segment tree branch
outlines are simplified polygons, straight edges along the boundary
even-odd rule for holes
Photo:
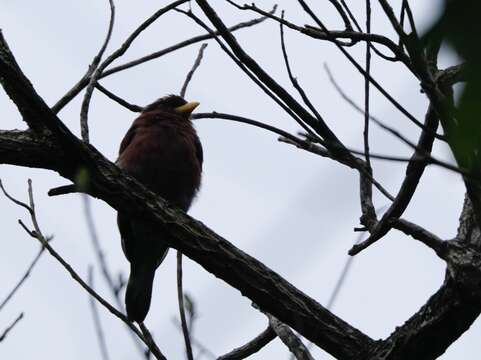
[[[273,340],[276,338],[276,334],[270,325],[266,329],[253,339],[244,345],[235,349],[228,353],[219,357],[217,360],[239,360],[244,359],[250,356],[259,351]]]
[[[52,138],[62,150],[53,157],[63,156],[68,160],[65,168],[58,167],[54,170],[75,183],[79,167],[88,171],[88,183],[84,191],[105,201],[115,209],[149,219],[168,232],[169,245],[177,249],[232,286],[238,289],[260,307],[297,331],[305,337],[335,356],[346,359],[356,359],[369,348],[373,341],[365,335],[328,311],[312,299],[254,258],[244,253],[201,223],[177,209],[169,207],[165,201],[148,190],[134,179],[123,174],[120,169],[106,159],[92,146],[83,144],[68,130],[35,92],[29,83],[17,80],[23,78],[0,60],[0,75],[13,101],[29,105],[28,111],[36,114],[35,121],[46,126],[52,133]],[[10,86],[10,81],[16,81],[15,86]]]
[[[23,319],[24,315],[24,314],[22,311],[17,317],[3,332],[0,336],[0,342],[4,341],[7,336],[12,329],[17,325],[19,321]]]

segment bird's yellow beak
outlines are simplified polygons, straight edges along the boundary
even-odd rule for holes
[[[189,114],[201,103],[193,101],[195,102],[189,102],[181,106],[175,108],[175,110],[177,113],[184,114]]]

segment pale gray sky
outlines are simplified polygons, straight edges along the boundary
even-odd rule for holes
[[[353,230],[359,219],[358,174],[333,162],[277,142],[276,137],[257,128],[220,120],[197,120],[196,125],[205,150],[203,187],[190,213],[243,250],[257,258],[325,305],[356,235]],[[103,40],[108,21],[108,1],[67,2],[58,0],[30,1],[1,0],[0,23],[4,34],[21,67],[44,99],[51,105],[81,77]],[[443,282],[444,264],[426,247],[394,231],[359,256],[332,311],[373,338],[386,337],[421,307]],[[0,331],[23,310],[25,317],[0,346],[0,356],[6,358],[101,359],[86,294],[50,256],[44,255],[31,277],[0,315]],[[322,64],[328,63],[341,86],[361,104],[363,97],[363,79],[334,46],[287,32],[287,45],[294,71],[323,116],[344,142],[354,148],[362,148],[362,117],[343,102],[329,83]],[[244,343],[266,327],[266,318],[250,307],[250,301],[191,261],[185,259],[185,290],[195,298],[200,315],[193,335],[218,356]],[[26,199],[26,178],[32,178],[43,232],[56,235],[52,244],[83,276],[95,260],[83,215],[81,198],[78,194],[48,199],[47,190],[67,182],[52,172],[1,165],[0,177],[13,195]],[[241,73],[212,40],[185,97],[201,102],[200,112],[216,110],[250,117],[295,132],[299,127]],[[165,94],[178,92],[198,50],[198,44],[105,79],[102,84],[131,102],[143,105]],[[463,184],[456,174],[435,167],[429,168],[406,215],[445,239],[454,236],[463,198]],[[183,338],[170,321],[177,313],[174,251],[157,271],[151,310],[146,320],[164,354],[170,359],[183,359]],[[0,254],[0,299],[8,292],[22,274],[40,247],[17,226],[17,218],[28,219],[22,210],[0,196],[2,247]],[[90,110],[91,143],[114,161],[120,140],[135,116],[95,91]],[[178,13],[166,14],[138,38],[119,64],[204,32]],[[290,85],[281,58],[278,24],[269,22],[235,33],[243,45],[281,84]],[[394,96],[416,116],[422,119],[427,105],[416,80],[400,65],[373,59],[373,73]],[[114,211],[101,201],[92,200],[95,221],[111,270],[127,273],[128,265],[121,251]],[[134,28],[166,2],[116,0],[117,13],[113,39],[106,53],[115,50]],[[133,359],[139,357],[122,323],[102,310],[102,319],[111,359]],[[416,140],[417,129],[373,90],[372,113]],[[441,359],[473,359],[480,351],[481,324],[479,320]],[[405,165],[375,161],[375,175],[392,192],[396,192],[405,171]],[[408,156],[411,150],[373,125],[373,152]],[[441,0],[411,1],[420,29],[425,28],[435,19]],[[1,129],[25,128],[12,102],[0,91]],[[59,113],[62,120],[78,135],[81,96]],[[278,339],[251,358],[256,359],[287,358],[287,350]],[[256,15],[240,12],[220,2],[213,2],[228,25]],[[280,0],[279,6],[286,9],[286,16],[301,25],[309,22],[295,1]],[[341,23],[327,0],[315,7],[330,26],[339,28]],[[393,34],[378,6],[373,7],[373,32]],[[97,288],[103,295],[110,296],[99,272],[95,271]],[[349,1],[361,20],[363,15],[363,1]],[[436,146],[436,155],[450,160],[448,149]],[[364,46],[359,45],[351,50],[362,62]],[[332,359],[324,351],[314,350],[315,359]],[[442,64],[452,64],[456,57],[446,52]],[[384,206],[387,201],[375,193],[376,207]],[[275,2],[265,0],[257,4],[268,9]]]

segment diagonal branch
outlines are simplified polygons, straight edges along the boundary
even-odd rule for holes
[[[102,357],[103,360],[109,360],[109,356],[104,333],[101,323],[100,317],[95,300],[89,296],[89,302],[92,314],[95,329],[97,336]],[[88,285],[93,288],[94,287],[93,280],[93,267],[89,265],[88,272]]]
[[[137,37],[147,28],[161,16],[165,13],[180,5],[189,1],[190,0],[177,0],[162,8],[157,11],[136,28],[127,38],[120,47],[104,60],[96,69],[97,73],[95,77],[97,79],[101,78],[104,70],[109,65],[115,60],[123,55],[128,49]],[[52,112],[57,113],[81,91],[87,86],[92,85],[91,82],[92,74],[90,70],[52,107]],[[93,81],[94,86],[96,81]]]
[[[23,319],[24,315],[24,314],[22,311],[17,317],[3,332],[4,333],[0,334],[0,342],[4,341],[7,336],[13,328],[17,325],[19,321]]]
[[[124,174],[113,164],[106,159],[92,146],[83,144],[68,130],[35,92],[29,83],[20,80],[24,77],[0,61],[0,76],[10,97],[21,104],[27,103],[30,111],[38,115],[33,119],[49,128],[52,134],[49,139],[61,150],[55,156],[64,157],[67,163],[60,164],[58,158],[48,160],[40,157],[29,163],[38,165],[43,161],[63,176],[74,182],[79,168],[87,169],[89,175],[87,192],[92,195],[101,198],[115,209],[147,218],[168,231],[170,245],[195,261],[207,270],[239,290],[261,308],[273,315],[308,339],[335,356],[344,359],[356,359],[369,348],[373,340],[328,311],[317,302],[293,286],[280,276],[257,260],[243,252],[202,224],[179,210],[169,207],[165,201],[148,190],[134,179]],[[11,85],[10,81],[15,81],[15,86]],[[24,112],[23,108],[19,107],[20,112]]]
[[[296,359],[301,360],[314,360],[309,351],[306,347],[302,342],[299,337],[295,335],[293,331],[287,326],[281,322],[276,318],[270,314],[266,313],[267,318],[268,316],[270,326],[281,340],[285,344]]]
[[[164,360],[165,358],[155,343],[144,335],[133,323],[128,320],[126,316],[115,308],[96,292],[85,282],[65,259],[57,252],[52,248],[47,239],[43,234],[38,223],[34,199],[33,192],[32,182],[29,178],[28,183],[28,194],[29,200],[28,204],[22,202],[9,195],[0,182],[0,188],[6,197],[16,204],[21,206],[27,210],[30,216],[34,229],[29,231],[28,227],[20,220],[18,221],[25,231],[32,237],[38,240],[45,249],[49,252],[51,256],[57,260],[77,283],[111,313],[125,323],[149,348],[157,359]]]
[[[220,33],[222,37],[229,46],[237,58],[266,86],[300,118],[323,138],[330,151],[342,158],[352,159],[353,157],[327,125],[326,123],[314,117],[300,104],[279,84],[251,57],[245,52],[239,44],[234,36],[230,33],[225,25],[211,6],[204,0],[197,0],[197,2],[205,14]]]
[[[419,139],[417,146],[406,169],[406,175],[395,199],[378,223],[373,228],[370,236],[363,242],[352,247],[348,254],[355,255],[380,239],[391,229],[393,219],[398,219],[404,212],[408,206],[416,190],[420,180],[428,163],[427,161],[418,161],[419,157],[424,158],[431,153],[434,141],[434,137],[432,134],[436,132],[439,122],[437,115],[431,105],[426,113],[425,127],[431,130],[430,132],[422,132]]]
[[[94,58],[91,64],[90,64],[87,77],[89,77],[89,81],[84,97],[81,107],[80,118],[80,122],[82,138],[85,142],[89,142],[88,113],[90,102],[96,82],[101,72],[101,70],[98,66],[105,51],[110,41],[113,29],[115,18],[115,6],[113,0],[109,0],[110,12],[110,19],[107,34],[103,44],[97,55]]]
[[[253,339],[244,345],[235,349],[230,352],[221,356],[216,360],[239,360],[244,359],[256,353],[276,338],[276,334],[270,325],[266,329]]]
[[[196,36],[155,52],[117,66],[112,67],[103,71],[99,78],[100,79],[122,71],[161,57],[178,50],[196,43],[214,38],[217,34],[207,34]],[[52,109],[56,114],[82,91],[88,84],[88,72],[59,100],[56,103],[52,108]],[[243,22],[241,22],[229,28],[230,31],[235,31],[256,25],[264,21],[267,17],[263,16],[258,18]],[[275,8],[271,11],[274,12]]]
[[[30,275],[33,269],[44,252],[45,248],[41,247],[37,254],[31,263],[22,277],[17,283],[14,287],[0,304],[0,311],[2,310],[4,306],[8,303],[18,290],[20,288]],[[1,179],[0,181],[0,187],[1,185]]]
[[[179,312],[181,321],[182,332],[184,337],[185,347],[187,358],[188,360],[192,360],[194,359],[192,351],[192,348],[189,331],[190,330],[187,325],[187,322],[185,312],[184,298],[183,285],[182,262],[182,253],[179,251],[177,251],[177,291]]]
[[[193,65],[191,69],[188,73],[180,91],[180,96],[185,98],[185,94],[187,90],[187,88],[195,72],[200,65],[202,60],[204,51],[207,46],[207,43],[203,43],[200,48],[197,56]]]

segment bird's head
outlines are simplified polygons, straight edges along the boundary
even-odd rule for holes
[[[168,95],[163,97],[144,107],[143,112],[156,111],[160,111],[169,113],[173,113],[187,119],[189,119],[192,112],[199,104],[199,102],[188,102],[180,96],[174,95]]]

